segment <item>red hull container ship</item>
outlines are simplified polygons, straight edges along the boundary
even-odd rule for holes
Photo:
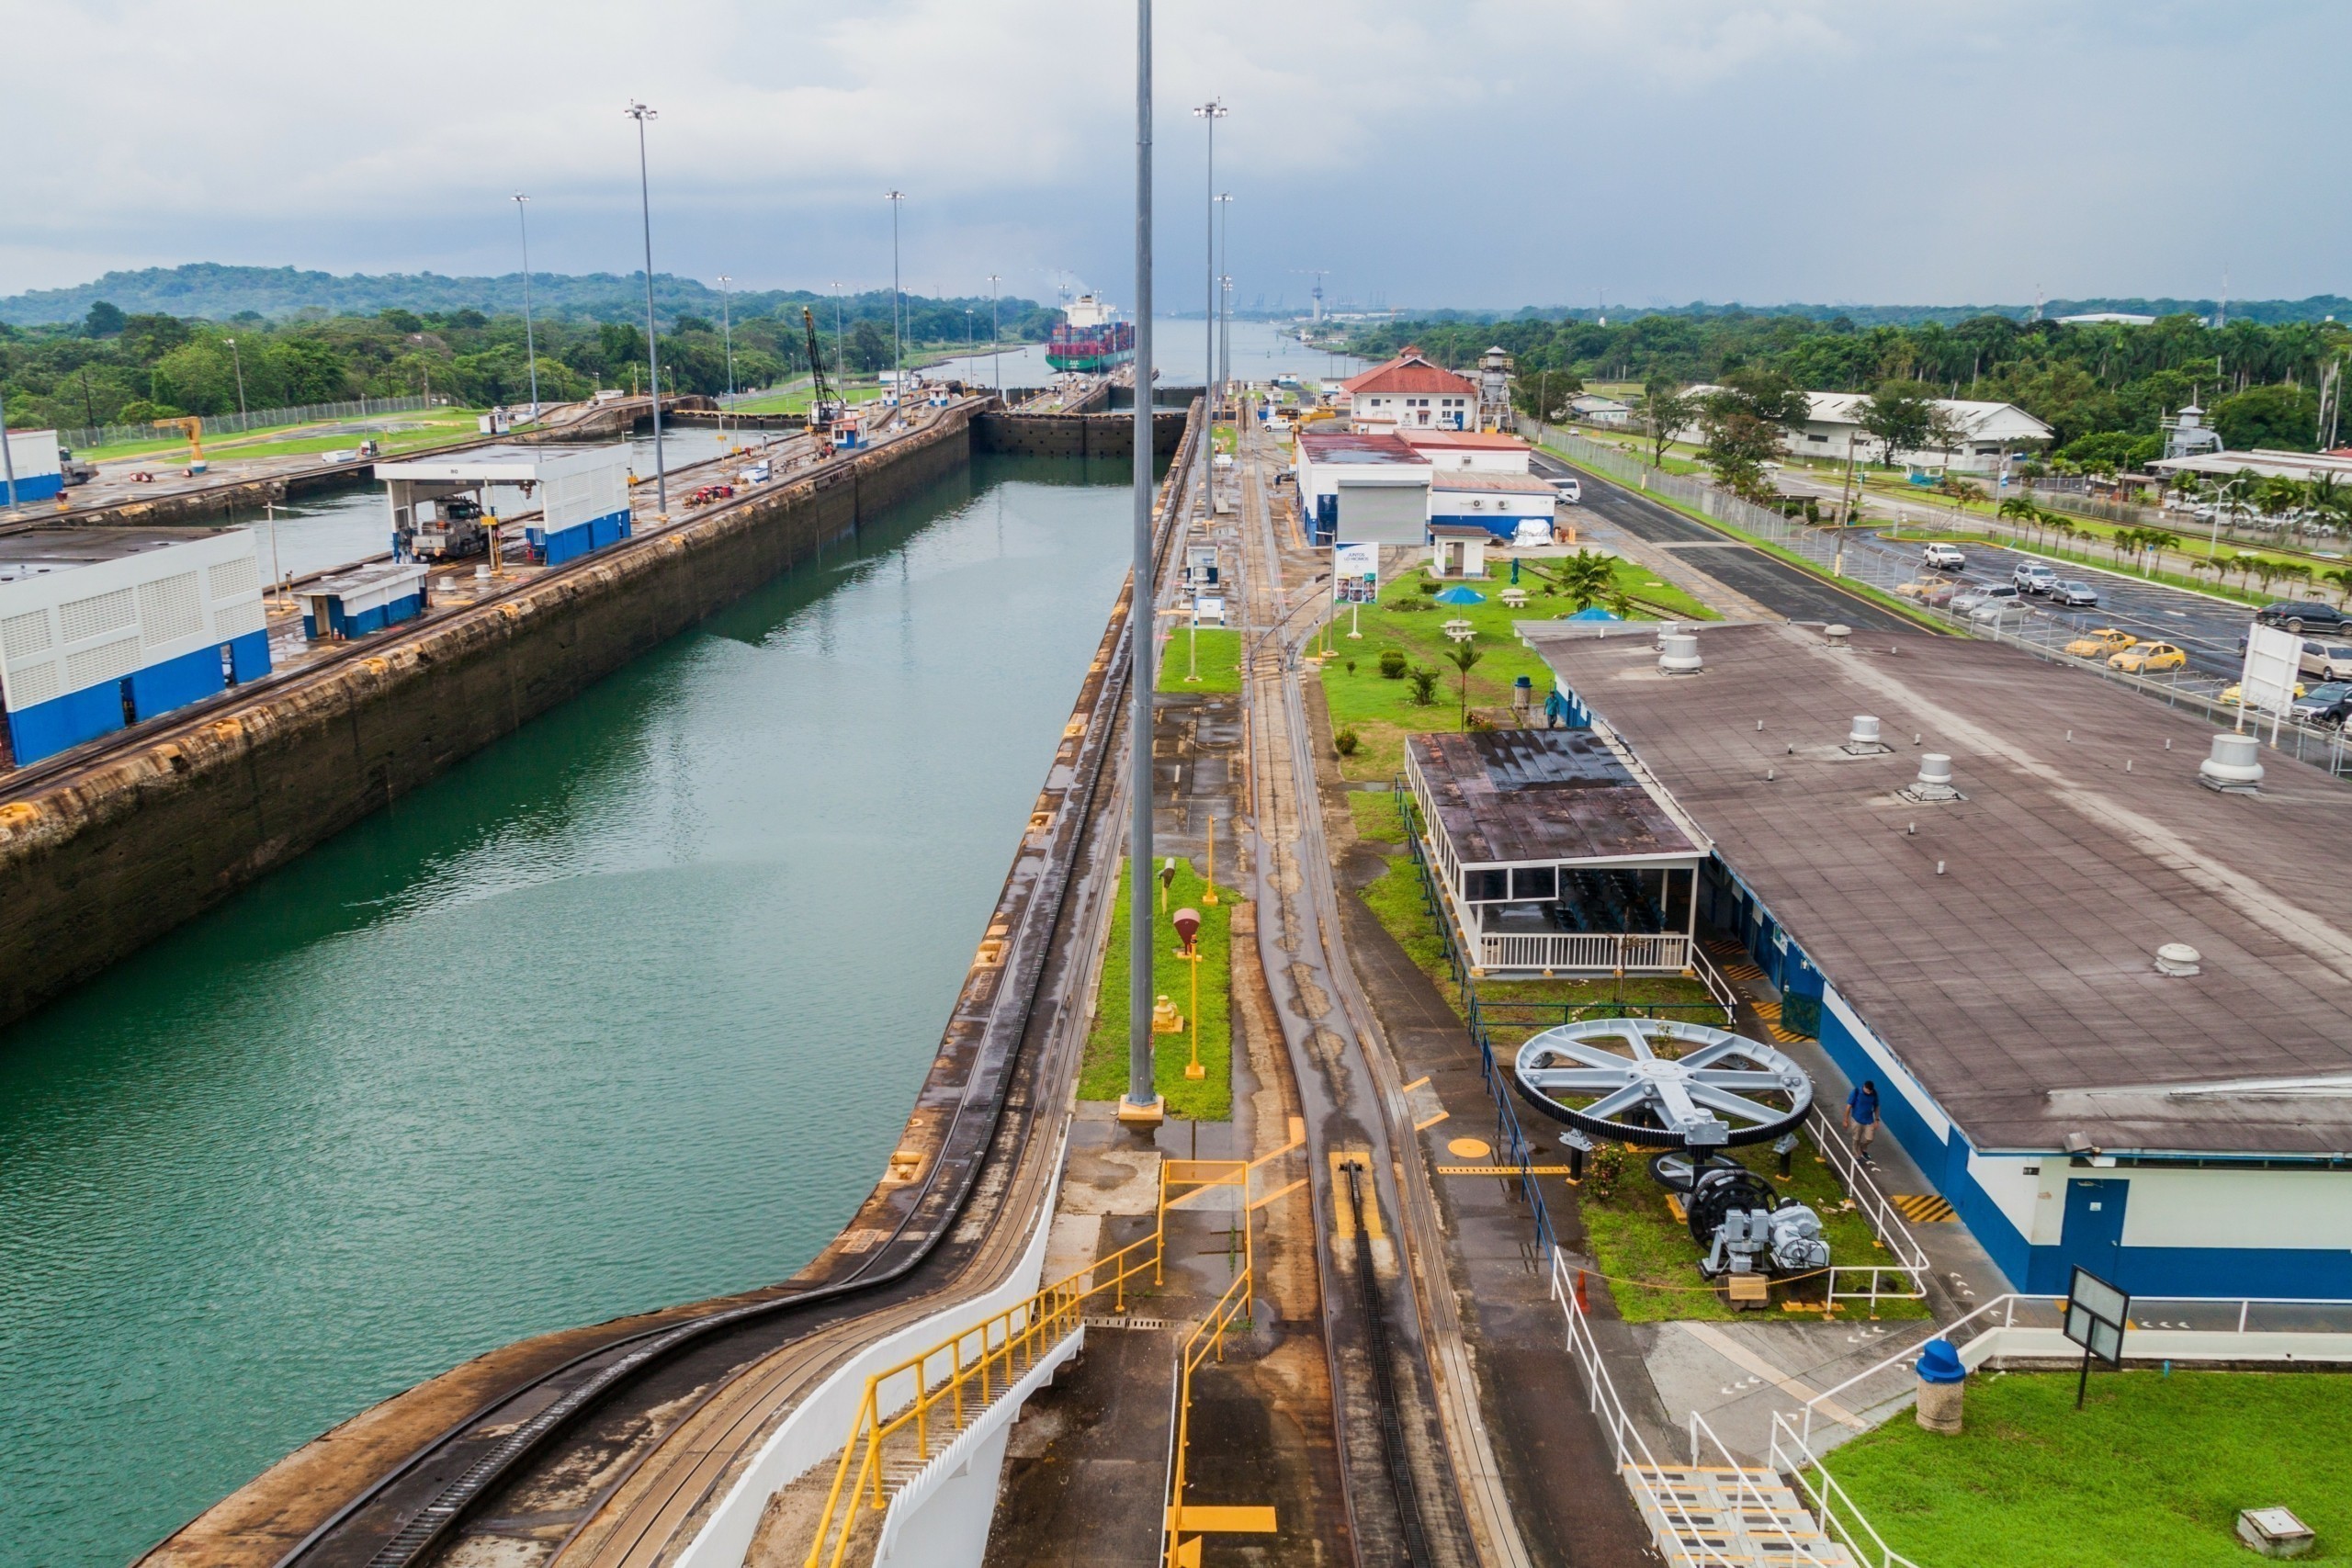
[[[1102,372],[1134,360],[1136,333],[1132,323],[1112,320],[1109,308],[1091,293],[1081,295],[1065,309],[1066,321],[1053,327],[1045,354],[1049,366],[1057,371]]]

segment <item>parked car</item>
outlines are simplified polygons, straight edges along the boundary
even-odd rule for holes
[[[1933,577],[1897,585],[1894,592],[1899,596],[1909,598],[1934,608],[1948,608],[1959,591],[1959,586],[1949,580]]]
[[[2321,722],[2319,716],[2341,704],[2346,696],[2352,696],[2352,682],[2327,682],[2311,689],[2307,695],[2300,693],[2290,707],[2290,716],[2300,722]],[[2341,723],[2340,716],[2335,722]]]
[[[1580,481],[1576,476],[1562,475],[1550,478],[1549,482],[1555,490],[1560,501],[1571,504],[1579,504],[1581,500]]]
[[[2310,629],[2335,631],[2345,627],[2345,616],[2335,606],[2323,602],[2289,602],[2271,603],[2257,612],[2255,620],[2259,625],[2280,627],[2298,633]]]
[[[2299,722],[2326,728],[2342,728],[2352,715],[2352,686],[2344,686],[2339,683],[2337,688],[2324,687],[2319,690],[2340,689],[2342,694],[2324,705],[2315,707],[2312,705],[2321,693],[2314,690],[2311,698],[2294,704],[2293,716]]]
[[[2352,644],[2305,640],[2301,645],[2299,662],[2301,672],[2330,682],[2352,678]]]
[[[2098,592],[2087,584],[2077,580],[2064,580],[2047,591],[2053,603],[2068,607],[2096,607],[2099,602]]]
[[[2021,592],[2035,594],[2048,594],[2057,586],[2058,581],[2053,569],[2044,562],[2029,560],[2019,564],[2013,570],[2012,581]]]
[[[2063,651],[2069,656],[2090,659],[2107,659],[2135,645],[2139,640],[2136,637],[2115,627],[2099,627],[2088,631],[2065,645]]]
[[[1957,613],[1972,614],[1987,604],[1998,603],[2007,606],[2022,602],[2019,591],[2013,583],[1971,584],[1953,596],[1951,607]]]
[[[1965,557],[1956,546],[1941,543],[1931,543],[1925,547],[1922,555],[1922,564],[1928,568],[1942,570],[1960,570],[1965,568]]]
[[[2113,656],[2108,661],[2110,668],[2128,673],[2146,675],[2186,668],[2186,653],[2176,645],[2161,642],[2139,643]]]
[[[2216,700],[2224,705],[2240,704],[2243,700],[2242,685],[2238,682],[2233,682],[2218,693]],[[2306,688],[2299,682],[2293,687],[2293,695],[2299,699],[2306,694]]]

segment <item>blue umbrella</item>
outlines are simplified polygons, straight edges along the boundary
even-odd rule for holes
[[[1485,595],[1466,586],[1458,585],[1440,592],[1434,597],[1437,602],[1451,604],[1466,604],[1485,602]]]
[[[1563,618],[1575,621],[1594,622],[1618,622],[1623,618],[1599,606],[1591,606]]]

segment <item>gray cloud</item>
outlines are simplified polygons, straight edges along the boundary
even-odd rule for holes
[[[2352,10],[2317,2],[2247,7],[1973,0],[1460,4],[1301,0],[1277,9],[1164,0],[1158,6],[1162,299],[1197,301],[1202,134],[1184,106],[1222,95],[1219,184],[1233,190],[1233,265],[1243,298],[1304,295],[1303,268],[1330,268],[1334,292],[1402,304],[1809,299],[1948,301],[2112,293],[2211,293],[2226,265],[2240,298],[2342,290],[2346,213],[2326,185],[2346,118],[2333,67],[2352,39]],[[634,266],[635,151],[623,101],[652,102],[657,265],[758,287],[888,279],[887,186],[904,187],[908,286],[966,292],[996,270],[1013,292],[1043,293],[1058,269],[1125,295],[1132,152],[1132,7],[1108,0],[917,0],[865,6],[583,2],[551,9],[422,0],[390,10],[254,1],[192,11],[147,0],[81,5],[0,4],[20,64],[0,114],[0,292],[78,282],[109,267],[207,260],[359,270],[511,271],[512,190],[531,191],[535,264],[566,271]]]

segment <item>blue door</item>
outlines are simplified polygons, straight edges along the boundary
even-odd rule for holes
[[[2071,1179],[2068,1183],[2061,1250],[2065,1263],[2084,1267],[2109,1281],[2120,1283],[2118,1273],[2129,1182],[2119,1179]]]

